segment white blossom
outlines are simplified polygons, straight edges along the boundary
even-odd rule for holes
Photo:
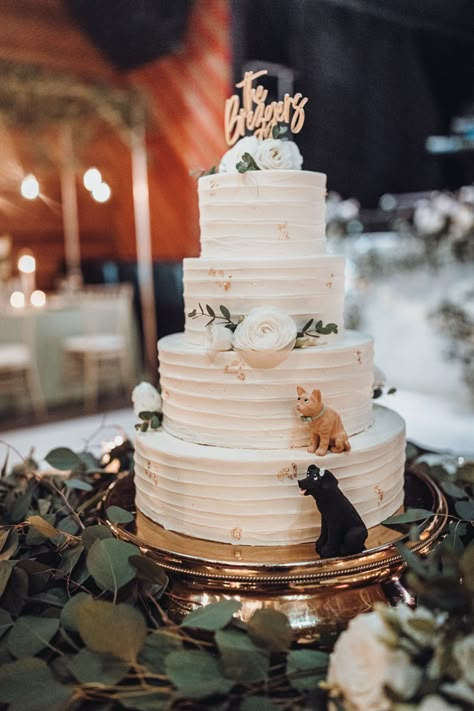
[[[134,388],[132,394],[132,400],[134,412],[137,416],[142,412],[160,412],[162,407],[161,396],[155,387],[150,383],[143,381]]]
[[[234,173],[238,172],[236,166],[242,159],[243,153],[249,153],[255,160],[259,146],[261,142],[254,136],[247,136],[236,142],[234,146],[227,151],[222,158],[220,163],[218,173]]]
[[[442,230],[446,223],[446,219],[445,215],[436,209],[429,203],[421,203],[415,208],[413,220],[416,230],[422,234],[433,234]]]
[[[297,328],[295,323],[289,315],[279,309],[272,307],[257,307],[252,310],[237,327],[234,333],[233,348],[239,352],[249,365],[256,367],[273,367],[287,357],[290,351],[294,348],[297,334]]]
[[[232,331],[221,324],[212,323],[206,327],[206,348],[208,352],[228,351],[233,349],[233,335]]]
[[[273,170],[301,170],[303,159],[297,145],[293,141],[287,140],[269,138],[261,141],[255,156],[256,162],[260,169]]]

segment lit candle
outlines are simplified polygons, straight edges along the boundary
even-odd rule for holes
[[[35,283],[36,261],[33,255],[29,253],[23,253],[18,260],[18,267],[20,274],[21,288],[27,301],[30,301],[31,296],[35,289]]]

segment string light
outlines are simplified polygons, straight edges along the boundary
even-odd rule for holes
[[[97,185],[93,188],[91,192],[92,196],[96,201],[100,203],[104,203],[108,201],[111,195],[111,189],[109,185],[105,182],[101,182],[101,183]]]
[[[97,186],[101,184],[102,180],[102,176],[99,170],[94,167],[92,167],[85,171],[83,178],[83,183],[86,189],[92,192]]]
[[[36,269],[36,261],[34,256],[30,254],[24,254],[19,257],[18,262],[18,268],[20,272],[27,274],[34,273]]]
[[[31,294],[30,301],[31,305],[37,308],[40,308],[44,306],[46,302],[46,294],[41,290],[36,290]]]
[[[38,181],[34,175],[30,174],[24,177],[21,183],[20,190],[21,194],[25,199],[32,200],[38,197],[40,192],[39,187]]]
[[[25,296],[23,292],[19,291],[15,291],[11,294],[10,299],[10,305],[15,308],[24,308],[25,304]]]

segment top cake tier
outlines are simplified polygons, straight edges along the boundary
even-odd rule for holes
[[[305,256],[325,253],[325,213],[326,175],[321,173],[295,170],[253,170],[242,173],[225,173],[208,175],[199,179],[198,184],[201,239],[201,255],[205,257],[246,256],[249,260],[256,257]]]

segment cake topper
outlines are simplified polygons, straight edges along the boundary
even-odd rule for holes
[[[293,96],[285,94],[283,100],[264,104],[269,92],[261,85],[253,86],[254,80],[268,73],[267,69],[256,72],[250,71],[245,72],[243,79],[235,86],[242,89],[242,107],[239,95],[235,94],[226,100],[224,117],[225,125],[225,137],[228,145],[232,145],[249,131],[259,139],[271,137],[273,128],[281,123],[289,124],[292,133],[299,133],[303,126],[305,118],[304,107],[308,101],[308,97],[303,97],[301,93],[297,93]]]
[[[323,404],[320,390],[314,389],[310,395],[301,387],[297,385],[297,392],[298,396],[296,409],[300,414],[302,421],[308,423],[310,434],[310,444],[306,450],[319,456],[325,456],[329,449],[334,453],[341,453],[351,449],[348,437],[338,413]]]
[[[363,551],[368,534],[368,530],[356,509],[339,488],[337,479],[331,471],[318,468],[315,464],[311,464],[308,468],[306,477],[298,482],[300,494],[313,497],[321,516],[321,533],[315,544],[316,552],[323,558],[337,557],[357,554]]]

